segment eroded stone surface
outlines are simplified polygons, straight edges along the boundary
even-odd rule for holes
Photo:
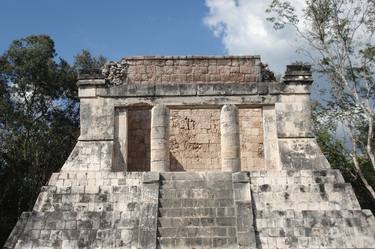
[[[220,170],[220,109],[172,109],[171,112],[170,146],[171,158],[171,171],[197,171]]]
[[[53,174],[48,185],[43,188],[32,212],[23,214],[5,248],[141,248],[177,248],[181,249],[202,248],[357,248],[374,248],[375,219],[369,210],[361,210],[350,185],[346,184],[338,170],[284,170],[282,171],[260,171],[229,173],[221,172],[179,172],[161,173],[155,172],[125,173],[86,172],[76,171],[57,173]]]
[[[156,230],[158,183],[143,183],[143,176],[150,173],[109,173],[71,171],[67,172],[53,174],[48,185],[43,188],[33,209],[28,218],[23,230],[15,244],[11,248],[112,248],[148,248],[139,245],[150,244],[155,245],[156,241],[147,236],[147,243],[141,240],[144,233]],[[147,217],[147,223],[141,218]]]
[[[375,219],[369,210],[361,210],[350,184],[346,184],[338,170],[286,170],[282,171],[268,172],[263,171],[250,173],[251,187],[256,207],[256,228],[262,248],[370,248],[374,248],[375,236]]]
[[[111,63],[105,68],[104,73],[107,79],[115,85],[128,84],[137,84],[154,83],[158,84],[165,83],[188,83],[192,82],[196,83],[227,82],[233,83],[261,81],[261,68],[260,57],[254,56],[232,57],[216,57],[194,56],[190,57],[186,56],[174,57],[150,57],[133,57],[125,58],[117,63]]]

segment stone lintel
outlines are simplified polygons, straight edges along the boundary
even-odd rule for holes
[[[280,93],[279,89],[273,86],[274,82],[250,82],[248,83],[240,83],[236,84],[232,83],[221,83],[193,84],[189,83],[167,84],[133,84],[113,86],[105,88],[97,89],[97,95],[103,97],[152,97],[175,96],[236,96],[259,95],[268,95],[269,93],[276,94]]]

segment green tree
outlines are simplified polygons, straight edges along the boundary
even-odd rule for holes
[[[372,166],[370,175],[374,175],[375,165],[375,79],[375,47],[374,43],[375,25],[375,1],[371,0],[305,0],[305,7],[299,11],[290,1],[278,0],[272,0],[269,10],[270,16],[269,20],[273,22],[276,29],[281,29],[287,26],[293,27],[302,39],[305,45],[301,50],[308,58],[318,72],[326,77],[330,95],[325,109],[319,114],[328,126],[341,126],[341,130],[348,142],[344,143],[349,152],[350,158],[359,177],[375,200],[375,192],[372,185],[368,181],[369,177],[364,174],[364,165]]]
[[[8,49],[0,57],[0,181],[2,185],[0,189],[0,245],[4,243],[22,211],[31,210],[41,187],[46,184],[52,172],[58,171],[70,153],[79,134],[79,108],[76,85],[77,77],[77,71],[81,68],[89,69],[98,67],[99,60],[94,57],[86,50],[76,56],[77,60],[72,67],[64,60],[57,57],[53,40],[49,37],[44,35],[33,35],[12,42]],[[90,60],[80,60],[86,57]]]
[[[79,72],[89,73],[93,71],[96,71],[100,69],[104,66],[107,61],[107,59],[106,58],[102,56],[94,57],[88,50],[84,49],[78,54],[76,55],[75,56],[74,68]]]
[[[350,153],[344,143],[336,137],[332,131],[338,127],[331,126],[328,130],[326,125],[322,125],[323,120],[321,120],[322,116],[319,114],[325,108],[317,103],[313,105],[313,122],[317,141],[323,153],[329,161],[332,168],[340,170],[347,183],[351,183],[362,208],[370,209],[375,215],[375,203],[372,198],[371,194],[358,176],[357,171],[351,159]],[[365,164],[369,162],[365,160],[364,161],[360,161],[362,170],[367,177],[369,183],[373,186],[375,186],[375,175],[371,173],[372,170],[370,165]]]

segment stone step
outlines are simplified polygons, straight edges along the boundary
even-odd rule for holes
[[[116,178],[113,178],[109,179],[63,179],[53,180],[48,183],[48,186],[56,186],[57,188],[68,187],[97,187],[95,188],[104,187],[110,187],[133,186],[137,186],[141,183],[141,179],[136,179]]]
[[[305,185],[307,184],[275,185],[265,184],[252,186],[253,196],[257,204],[257,209],[273,209],[277,210],[280,209],[284,210],[289,209],[302,210],[306,209],[317,210],[323,210],[354,209],[360,209],[360,206],[356,197],[350,184],[344,183],[326,183],[324,184],[313,184]]]
[[[46,202],[39,207],[34,207],[33,211],[52,212],[67,212],[65,211],[72,212],[96,212],[120,210],[132,212],[139,211],[141,204],[138,202],[133,202],[130,201],[126,202],[119,202],[115,203],[109,202],[92,202],[88,203],[84,202],[70,203],[50,203]]]
[[[263,219],[274,218],[278,219],[297,218],[299,219],[308,218],[312,216],[322,217],[337,218],[359,218],[364,219],[370,222],[371,221],[375,223],[375,219],[373,215],[370,210],[365,210],[367,209],[361,210],[296,210],[291,209],[287,210],[271,210],[273,211],[265,210],[257,210],[257,219]]]
[[[48,186],[72,186],[101,185],[107,186],[128,185],[139,185],[142,179],[143,172],[108,172],[88,171],[84,172],[80,171],[65,172],[53,173],[49,181]]]
[[[191,181],[180,180],[178,181],[170,181],[164,182],[166,181],[160,181],[160,189],[175,189],[182,190],[195,188],[198,189],[203,189],[207,188],[206,182],[204,181],[199,180]]]
[[[302,201],[300,202],[267,202],[257,203],[257,210],[276,210],[280,209],[285,210],[293,209],[298,210],[334,210],[355,209],[360,210],[360,209],[357,205],[350,203],[345,203],[347,204],[342,203],[323,201],[325,202],[314,202]]]
[[[158,221],[159,227],[171,227],[192,226],[204,226],[202,227],[211,226],[226,226],[224,227],[232,226],[236,226],[236,217],[226,216],[228,217],[203,216],[205,217],[186,217],[176,216],[172,214],[171,216],[163,216],[158,218]],[[175,222],[175,224],[171,224],[170,222]],[[170,218],[175,218],[173,219],[168,219]]]
[[[231,217],[235,215],[235,208],[231,207],[222,208],[216,207],[203,207],[189,208],[185,207],[183,208],[159,208],[159,217]]]
[[[232,226],[225,227],[221,226],[204,227],[202,226],[187,226],[185,227],[159,227],[158,230],[158,237],[170,237],[174,238],[181,237],[235,237],[236,235],[236,227]]]
[[[293,210],[286,211],[260,212],[259,211],[256,223],[258,231],[269,234],[272,233],[276,236],[290,236],[294,233],[308,232],[310,236],[315,236],[314,234],[310,235],[312,229],[317,230],[313,233],[320,233],[324,236],[323,230],[332,229],[351,228],[356,227],[357,229],[368,228],[375,229],[375,219],[369,210],[347,210],[325,211],[317,211],[305,210],[300,212]],[[274,231],[281,229],[285,231],[278,234]],[[300,234],[299,236],[305,236],[308,234]],[[297,236],[297,234],[293,235]]]
[[[127,191],[120,193],[99,193],[95,194],[87,193],[66,193],[62,194],[56,193],[51,193],[45,198],[51,203],[104,203],[108,202],[117,203],[127,203],[131,202],[138,197],[140,197],[141,193],[135,192],[128,192]],[[125,197],[124,193],[126,193]]]
[[[207,238],[203,237],[185,238],[166,238],[158,238],[158,248],[162,249],[166,248],[171,249],[190,249],[195,248],[193,249],[214,248],[223,248],[227,249],[238,248],[237,241],[236,237],[219,237]]]
[[[173,189],[178,190],[194,189],[219,190],[227,190],[232,189],[232,182],[215,182],[209,183],[205,181],[186,181],[182,180],[180,181],[167,181],[169,182],[160,181],[160,189],[163,190]]]
[[[231,208],[234,202],[232,199],[212,199],[198,198],[194,199],[186,198],[176,199],[178,198],[170,199],[160,198],[159,201],[159,207],[162,208],[182,208],[180,207],[187,208],[207,208],[209,207],[222,209],[227,208]]]
[[[250,180],[252,185],[275,184],[281,184],[279,185],[288,184],[297,184],[330,183],[343,183],[345,182],[339,170],[331,169],[324,170],[292,170],[270,171],[250,171]]]
[[[375,230],[375,221],[374,217],[369,210],[350,210],[328,211],[310,211],[308,210],[302,211],[289,210],[287,211],[258,212],[256,224],[262,244],[262,248],[333,248],[374,248],[375,240],[373,233]]]
[[[31,248],[31,241],[34,248],[71,248],[66,245],[61,247],[61,243],[69,241],[74,242],[80,241],[86,243],[92,243],[96,240],[101,241],[130,240],[129,236],[138,236],[139,230],[139,217],[127,217],[121,212],[38,212],[32,211],[22,229],[22,233],[17,238],[18,240],[16,248]],[[23,245],[24,240],[30,242],[28,245]],[[73,248],[78,248],[76,244]],[[52,247],[49,243],[53,243]]]
[[[158,227],[189,227],[193,226],[197,227],[202,226],[202,224],[205,224],[207,226],[209,225],[207,221],[212,221],[205,218],[198,218],[200,217],[194,218],[190,218],[178,217],[180,218],[174,217],[175,218],[169,217],[158,217]],[[209,222],[213,224],[214,226],[214,222]],[[202,222],[203,219],[203,223]]]
[[[232,173],[230,172],[162,172],[164,173],[160,173],[160,177],[161,181],[177,181],[181,180],[192,181],[196,181],[198,180],[210,182],[217,181],[221,182],[225,181],[229,182],[232,181]]]
[[[134,186],[130,187],[126,186],[119,188],[115,187],[103,188],[93,191],[86,188],[78,189],[74,188],[70,188],[69,191],[58,191],[62,188],[53,188],[49,186],[42,188],[42,193],[40,193],[33,209],[33,210],[38,211],[52,212],[55,211],[100,211],[127,210],[139,210],[139,203],[135,201],[141,199],[141,188]]]
[[[165,199],[159,199],[160,210],[171,208],[172,209],[177,209],[180,207],[179,203],[181,203],[181,207],[181,209],[186,208],[186,209],[203,208],[211,208],[209,207],[216,208],[224,208],[233,207],[234,203],[234,199],[195,199],[191,202],[190,199],[183,199],[179,200],[175,199],[171,200],[170,203],[176,203],[169,206],[170,205],[163,205]],[[183,206],[182,204],[186,204],[186,206]],[[192,206],[194,207],[189,207]]]
[[[284,192],[286,191],[295,193],[318,192],[342,192],[351,191],[353,190],[349,190],[352,188],[350,183],[321,183],[319,184],[315,183],[312,183],[308,184],[267,184],[255,185],[251,184],[251,188],[254,193],[271,192],[275,193],[280,192]]]
[[[135,194],[140,194],[140,185],[133,185],[111,186],[101,186],[91,185],[87,186],[43,186],[41,189],[41,193],[64,194],[97,194],[101,195],[106,194],[124,194],[133,196]]]
[[[214,208],[159,208],[158,212],[160,217],[214,217],[216,213],[216,209]]]
[[[298,249],[302,248],[311,249],[352,249],[356,248],[365,249],[374,249],[374,240],[367,236],[356,236],[352,234],[345,236],[341,236],[343,233],[335,231],[330,233],[335,234],[339,233],[340,236],[335,235],[330,235],[319,237],[308,237],[304,236],[296,237],[272,237],[260,236],[259,239],[262,245],[262,249],[288,248],[293,249]]]
[[[160,188],[159,193],[160,198],[171,199],[181,199],[179,198],[188,199],[222,199],[233,198],[233,189],[231,188],[226,188],[224,187],[220,189],[212,189],[196,188],[176,189],[170,188],[166,189]]]
[[[186,174],[182,173],[161,173],[160,177],[159,198],[158,229],[158,248],[189,249],[196,248],[239,248],[240,244],[247,245],[251,245],[251,234],[255,234],[249,225],[253,217],[249,215],[234,202],[235,193],[238,201],[244,196],[250,196],[250,185],[247,181],[243,183],[237,179],[243,175],[239,175],[233,180],[233,173],[211,172],[200,172]],[[240,202],[244,205],[250,205],[248,199],[244,198],[245,203]],[[244,179],[248,181],[248,174]],[[234,185],[234,180],[236,180],[237,185]],[[242,185],[247,189],[241,189]],[[239,212],[244,215],[238,216]]]

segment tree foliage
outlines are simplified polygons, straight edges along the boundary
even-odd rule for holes
[[[84,49],[83,49],[80,54],[75,55],[75,60],[74,65],[75,69],[79,72],[90,72],[94,70],[102,68],[107,61],[107,59],[106,58],[102,56],[98,56],[97,58],[91,55],[91,54],[88,50]]]
[[[332,168],[339,169],[347,183],[351,183],[362,208],[370,209],[375,214],[375,203],[372,198],[371,193],[369,192],[359,176],[351,158],[350,152],[342,140],[338,139],[332,131],[333,127],[327,129],[327,126],[322,126],[321,123],[322,122],[320,114],[322,107],[318,102],[313,105],[313,118],[316,138],[319,146],[329,162]],[[361,160],[360,163],[363,174],[366,175],[367,180],[371,186],[375,186],[375,174],[372,173],[372,168],[368,160]]]
[[[363,172],[363,162],[371,166],[373,176],[375,168],[375,79],[375,47],[374,43],[375,23],[375,1],[371,0],[306,0],[304,9],[298,9],[289,1],[273,0],[268,11],[270,15],[269,20],[273,22],[276,29],[281,29],[288,25],[294,27],[307,46],[301,49],[314,65],[317,72],[323,75],[328,79],[327,88],[330,94],[325,107],[319,114],[327,129],[340,126],[340,130],[346,140],[344,144],[349,151],[350,158],[359,176],[370,193],[375,199],[375,192],[372,186],[368,183],[367,178]]]
[[[81,68],[95,68],[100,66],[97,59],[86,50],[76,56],[77,59],[72,67],[64,60],[57,57],[53,40],[49,37],[44,35],[33,35],[12,42],[9,47],[0,57],[0,181],[2,186],[0,190],[0,245],[5,241],[22,211],[31,210],[41,187],[46,184],[52,172],[58,171],[71,151],[79,134],[79,108],[76,85],[77,75],[77,70]]]

